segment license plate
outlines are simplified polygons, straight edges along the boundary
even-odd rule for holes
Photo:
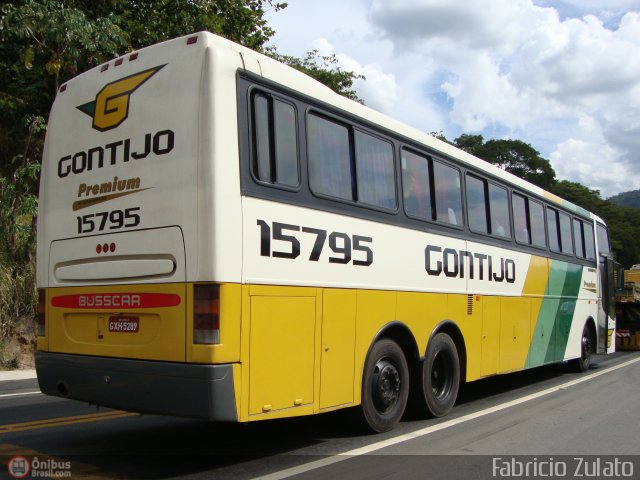
[[[139,330],[139,318],[135,316],[113,316],[109,318],[108,327],[109,332],[124,333],[137,333]]]

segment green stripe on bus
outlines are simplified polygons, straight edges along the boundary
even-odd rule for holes
[[[577,296],[579,291],[583,266],[575,265],[560,261],[551,261],[549,280],[547,286],[546,298],[543,300],[537,320],[526,363],[527,367],[532,367],[555,361],[563,360],[571,325],[575,310]]]

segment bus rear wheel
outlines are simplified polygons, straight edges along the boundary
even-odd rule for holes
[[[374,344],[367,357],[363,374],[361,414],[366,427],[375,432],[384,432],[390,430],[399,422],[406,408],[409,390],[409,372],[404,353],[397,343],[389,339],[382,339]]]
[[[581,339],[581,356],[576,359],[570,360],[569,363],[573,370],[577,372],[584,372],[588,370],[590,366],[591,359],[592,345],[592,341],[591,332],[588,324],[585,324],[582,332]]]
[[[422,363],[422,391],[425,403],[430,413],[437,418],[443,416],[451,411],[457,398],[460,380],[460,369],[459,358],[456,346],[450,336],[444,333],[438,333],[429,342],[425,359]]]

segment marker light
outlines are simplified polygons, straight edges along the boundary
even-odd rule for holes
[[[193,318],[194,328],[193,332],[194,344],[220,344],[219,299],[219,286],[212,284],[198,284],[194,286],[194,316]]]

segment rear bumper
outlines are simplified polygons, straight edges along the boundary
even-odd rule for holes
[[[237,421],[232,364],[206,365],[122,359],[43,352],[36,352],[36,369],[39,385],[43,393],[122,410],[189,417],[220,421]]]

